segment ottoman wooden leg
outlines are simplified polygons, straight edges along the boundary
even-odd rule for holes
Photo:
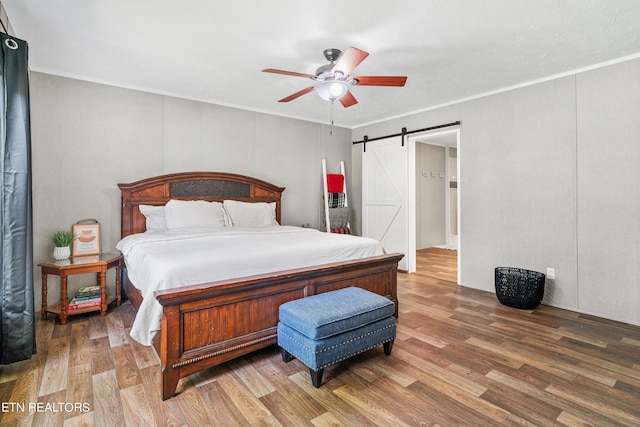
[[[321,386],[324,369],[314,370],[310,368],[311,379],[313,384],[315,388],[319,388]]]
[[[384,352],[387,356],[391,354],[393,343],[394,342],[392,339],[391,341],[384,343],[383,344]]]
[[[283,362],[287,363],[294,359],[295,357],[290,353],[283,348],[281,346],[281,353]]]

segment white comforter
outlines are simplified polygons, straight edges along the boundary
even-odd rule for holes
[[[273,227],[247,229],[226,227],[214,229],[175,229],[162,232],[148,232],[131,235],[124,238],[116,246],[124,255],[129,277],[134,285],[141,291],[144,299],[133,324],[130,334],[132,338],[144,345],[151,345],[155,333],[160,330],[162,307],[154,297],[154,291],[227,279],[380,255],[384,253],[381,244],[376,240],[348,235],[326,233],[311,229],[286,226]]]

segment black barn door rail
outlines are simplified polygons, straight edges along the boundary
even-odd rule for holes
[[[353,145],[358,144],[363,144],[363,150],[366,151],[366,143],[379,140],[384,139],[400,136],[402,137],[402,146],[404,146],[404,139],[406,135],[422,132],[443,128],[448,127],[460,125],[460,121],[450,123],[409,131],[407,131],[406,127],[403,127],[401,132],[399,133],[378,137],[370,138],[365,134],[363,140],[351,142]]]

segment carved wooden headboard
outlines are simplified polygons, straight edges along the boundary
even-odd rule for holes
[[[121,215],[121,237],[136,233],[140,233],[146,231],[146,221],[139,209],[138,205],[165,205],[170,199],[215,201],[234,200],[249,202],[276,202],[276,221],[281,222],[281,199],[282,193],[285,189],[255,178],[230,173],[214,172],[184,172],[153,177],[130,183],[123,183],[117,184],[121,191],[122,200]]]

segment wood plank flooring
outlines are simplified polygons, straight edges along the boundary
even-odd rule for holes
[[[640,425],[640,328],[546,306],[524,311],[499,305],[494,294],[458,287],[455,283],[456,251],[430,249],[418,252],[419,273],[399,275],[400,316],[392,356],[386,357],[380,346],[325,370],[322,388],[312,387],[308,370],[296,360],[284,365],[277,348],[271,347],[181,380],[178,396],[163,402],[160,397],[160,367],[154,351],[131,341],[126,333],[135,315],[129,303],[111,309],[104,319],[94,314],[73,316],[64,327],[52,319],[37,323],[38,354],[30,360],[0,367],[0,424],[10,426],[267,426],[403,426],[590,425],[597,426]]]

